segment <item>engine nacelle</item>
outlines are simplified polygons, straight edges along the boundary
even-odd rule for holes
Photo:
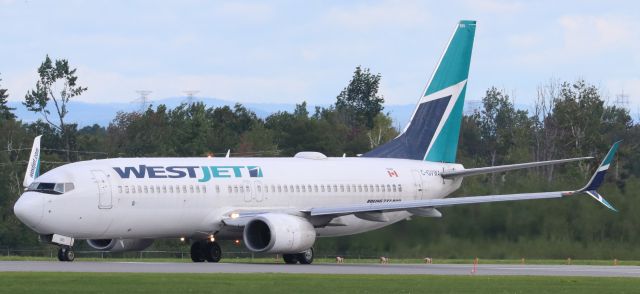
[[[97,250],[103,251],[116,252],[135,251],[139,251],[143,250],[147,248],[153,243],[154,239],[91,239],[86,241],[91,247]]]
[[[282,254],[299,253],[312,247],[316,238],[316,232],[312,224],[303,218],[287,214],[271,213],[266,213],[255,217],[246,224],[243,234],[244,243],[249,250],[256,252],[278,253]]]

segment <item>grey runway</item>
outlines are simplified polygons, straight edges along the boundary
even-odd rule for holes
[[[223,263],[166,263],[144,262],[86,262],[78,261],[70,263],[64,262],[32,261],[2,261],[0,265],[0,272],[111,272],[134,273],[297,273],[320,274],[387,274],[442,275],[472,275],[473,265],[451,264],[351,264],[324,264],[302,265],[267,264]],[[480,264],[475,275],[520,275],[543,276],[590,276],[623,277],[640,277],[640,266],[618,266],[548,265],[510,265]]]

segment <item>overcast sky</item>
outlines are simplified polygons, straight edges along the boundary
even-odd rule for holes
[[[90,89],[77,100],[103,103],[132,101],[137,97],[136,90],[151,90],[153,99],[182,96],[186,90],[200,90],[199,96],[214,97],[239,102],[296,103],[306,100],[313,104],[330,104],[349,80],[355,67],[361,65],[382,74],[382,92],[388,104],[415,103],[459,19],[478,20],[476,37],[466,100],[478,100],[491,85],[506,89],[521,104],[533,103],[536,87],[552,79],[571,80],[582,78],[601,87],[612,100],[623,90],[630,98],[632,114],[640,110],[640,7],[637,1],[503,1],[499,0],[439,1],[161,1],[78,1],[0,0],[0,86],[9,89],[10,100],[21,100],[37,79],[36,70],[47,53],[53,58],[65,58],[78,69],[79,83]]]

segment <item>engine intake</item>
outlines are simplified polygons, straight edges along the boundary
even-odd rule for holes
[[[286,214],[272,213],[266,213],[255,217],[246,224],[243,234],[244,243],[248,249],[254,252],[262,252],[283,254],[298,253],[311,248],[315,241],[316,237],[316,233],[313,225],[303,218]]]
[[[154,239],[91,239],[86,241],[89,245],[89,246],[97,250],[103,251],[116,252],[135,251],[139,251],[143,250],[147,248],[153,243]]]

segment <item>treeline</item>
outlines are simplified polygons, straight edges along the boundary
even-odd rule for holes
[[[618,213],[611,212],[586,196],[569,199],[443,208],[443,219],[429,219],[414,217],[412,221],[399,223],[381,230],[354,236],[319,240],[317,246],[320,254],[461,257],[481,256],[487,258],[525,257],[554,258],[640,258],[640,252],[635,245],[640,243],[640,217],[635,211],[640,205],[635,195],[640,187],[639,177],[640,125],[633,122],[627,110],[608,105],[598,88],[583,81],[550,83],[540,87],[533,112],[515,109],[512,100],[503,90],[488,88],[481,109],[464,116],[457,159],[467,167],[484,166],[594,155],[599,161],[613,141],[624,140],[602,194],[619,209]],[[21,184],[33,137],[43,134],[43,172],[68,162],[98,158],[151,156],[223,156],[229,148],[233,156],[290,156],[300,151],[318,151],[330,156],[356,156],[396,136],[394,124],[382,108],[384,98],[377,93],[381,75],[357,67],[351,82],[337,96],[332,107],[309,110],[303,101],[293,112],[277,112],[263,119],[241,105],[212,108],[200,103],[184,104],[172,109],[160,104],[139,112],[119,113],[108,126],[94,125],[80,128],[74,123],[55,119],[65,112],[55,111],[44,113],[45,109],[56,109],[51,101],[63,99],[32,91],[25,98],[25,105],[47,117],[35,123],[25,123],[16,118],[6,104],[7,91],[0,90],[0,247],[39,246],[35,234],[14,218],[12,207],[22,190]],[[599,162],[592,160],[559,166],[487,176],[468,177],[457,195],[478,195],[578,188],[587,180]],[[76,71],[62,68],[59,76],[74,76]],[[73,85],[79,94],[85,90],[73,80]],[[59,62],[45,64],[41,65],[55,69]],[[167,246],[162,242],[155,246]]]

